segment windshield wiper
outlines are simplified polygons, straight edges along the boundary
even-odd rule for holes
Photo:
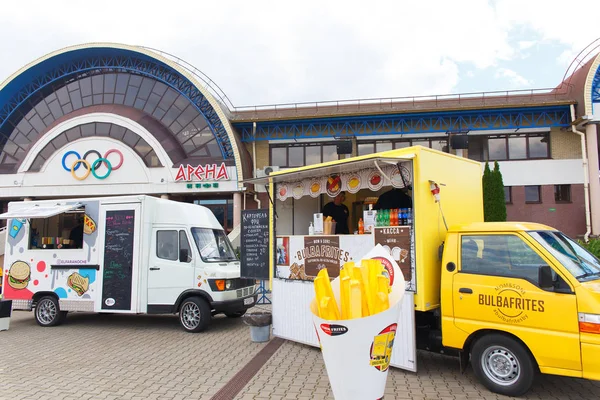
[[[596,276],[600,276],[600,272],[589,272],[584,274],[583,274],[576,277],[576,279],[587,278],[587,277]]]

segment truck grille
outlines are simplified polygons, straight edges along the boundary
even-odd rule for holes
[[[250,286],[252,287],[248,287],[241,289],[237,289],[236,293],[238,298],[249,296],[253,294],[254,294],[255,288],[254,286]]]

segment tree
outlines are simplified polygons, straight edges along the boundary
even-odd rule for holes
[[[493,221],[506,221],[506,209],[503,179],[500,171],[498,162],[495,160],[494,167],[494,171],[490,170],[489,163],[486,161],[482,180],[484,214],[484,221],[488,222]]]
[[[493,178],[493,182],[495,190],[496,196],[494,197],[495,201],[495,205],[497,221],[506,221],[507,216],[505,195],[504,188],[503,178],[497,160],[494,164]]]

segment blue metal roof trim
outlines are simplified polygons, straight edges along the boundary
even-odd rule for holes
[[[596,71],[594,78],[592,82],[592,87],[591,94],[592,98],[591,101],[595,103],[600,103],[600,65]]]
[[[480,130],[509,129],[543,127],[564,127],[569,126],[570,106],[537,106],[530,107],[484,110],[467,110],[403,114],[350,116],[277,121],[267,121],[257,122],[256,138],[251,137],[252,123],[234,123],[233,126],[240,132],[243,142],[270,140],[308,139],[339,136],[373,136],[395,134],[405,134],[428,133],[459,129]],[[372,133],[364,133],[366,128]]]
[[[209,126],[218,143],[224,159],[233,157],[233,152],[229,137],[218,115],[203,94],[185,77],[168,65],[145,54],[129,50],[109,47],[94,47],[74,50],[58,54],[27,69],[17,76],[0,91],[0,127],[7,121],[11,114],[19,108],[21,104],[38,91],[57,80],[88,70],[101,69],[112,69],[129,70],[158,80],[169,86],[188,99],[204,117],[209,122]],[[147,69],[142,69],[143,65],[138,62],[131,62],[127,65],[110,62],[119,57],[132,58],[150,64]],[[41,86],[28,93],[22,93],[28,85],[40,79]],[[88,65],[84,67],[85,61],[100,57],[107,62],[96,65]],[[56,70],[69,65],[75,68],[63,74]],[[161,76],[158,67],[166,70],[173,76]],[[9,110],[5,110],[10,101],[14,104]],[[43,79],[51,73],[50,79]]]

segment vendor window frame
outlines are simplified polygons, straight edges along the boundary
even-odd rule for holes
[[[46,218],[29,218],[29,227],[28,250],[82,250],[85,236],[83,231],[84,227],[85,209],[84,207],[78,209],[65,212]],[[63,237],[66,233],[69,237]]]

